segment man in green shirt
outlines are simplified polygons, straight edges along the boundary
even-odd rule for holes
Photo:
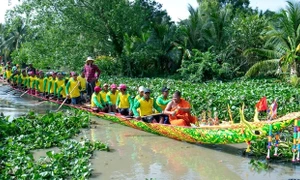
[[[157,105],[163,110],[165,110],[165,109],[167,105],[167,104],[172,100],[168,98],[169,92],[170,89],[166,87],[163,87],[162,90],[162,95],[159,96],[156,100]],[[164,122],[163,120],[164,124],[169,124],[168,115],[162,115],[164,120]]]

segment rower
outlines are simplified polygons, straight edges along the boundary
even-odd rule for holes
[[[57,73],[56,72],[52,72],[51,75],[53,76],[49,78],[48,81],[48,91],[49,99],[50,97],[53,98],[54,94],[54,84],[56,80],[56,77]]]
[[[61,101],[60,100],[62,101],[61,96],[64,98],[66,98],[65,89],[65,81],[63,77],[62,73],[57,73],[57,78],[54,83],[54,97],[57,97],[57,101]]]
[[[144,96],[134,104],[132,109],[135,117],[139,120],[143,120],[144,122],[151,123],[155,123],[160,122],[158,123],[163,123],[163,117],[159,115],[153,115],[153,108],[157,110],[157,111],[161,113],[162,111],[162,110],[156,103],[154,99],[150,97],[150,90],[146,88],[144,90]],[[138,111],[139,108],[139,113]]]
[[[109,105],[106,99],[106,96],[109,91],[108,88],[109,87],[108,84],[105,83],[103,86],[103,88],[100,92],[100,94],[104,102],[103,107],[104,105],[104,112],[108,112],[109,110]]]
[[[50,76],[52,75],[51,72],[47,72],[46,75],[43,80],[43,90],[41,91],[45,92],[43,94],[44,97],[49,98],[48,89],[49,85],[49,81],[52,77]]]
[[[115,113],[117,112],[116,107],[116,101],[118,93],[117,88],[118,87],[114,84],[113,83],[110,87],[111,90],[107,93],[106,98],[107,101],[109,106],[109,112],[113,112]]]
[[[20,72],[16,70],[17,71],[14,71],[11,77],[12,82],[12,86],[15,87],[17,87],[18,83],[18,79],[20,74]]]
[[[118,94],[116,102],[116,106],[118,110],[119,113],[124,116],[128,116],[128,115],[132,116],[132,105],[133,103],[131,97],[127,91],[126,92],[126,88],[127,88],[125,84],[120,84],[119,87],[120,92]]]
[[[103,107],[104,102],[102,98],[100,93],[101,89],[99,86],[95,86],[94,91],[91,98],[91,107],[93,112],[97,112],[104,111],[104,105]]]
[[[38,95],[40,95],[44,93],[44,87],[43,89],[44,81],[44,73],[43,71],[39,71],[38,76],[37,80],[36,78],[36,82],[35,84]]]
[[[138,93],[140,93],[136,96],[135,96],[134,100],[134,104],[144,96],[144,91],[145,87],[144,86],[140,86],[138,89]]]
[[[21,74],[18,78],[18,84],[19,88],[23,89],[24,91],[26,89],[27,79],[27,74],[25,69],[23,69]]]
[[[85,77],[85,73],[83,69],[80,76],[78,76],[78,80],[79,80],[81,84],[80,95],[81,103],[86,103],[86,99],[85,97],[87,93],[86,89],[87,83],[87,81]]]
[[[34,92],[35,78],[35,76],[33,72],[31,71],[29,71],[28,74],[29,76],[27,78],[27,82],[28,94],[33,94]]]
[[[162,95],[159,96],[156,100],[157,105],[163,110],[165,110],[165,109],[167,105],[167,104],[172,100],[168,98],[169,92],[170,89],[166,87],[163,87],[161,91],[162,91]],[[164,124],[169,124],[168,115],[163,115],[164,117]]]
[[[71,103],[74,105],[76,105],[80,104],[80,87],[81,89],[80,81],[77,79],[78,75],[75,71],[72,75],[72,79],[71,77],[70,79],[66,86],[66,93],[68,98],[71,98]]]
[[[12,75],[11,66],[9,65],[8,64],[5,68],[4,76],[3,76],[5,80],[6,78],[7,82],[10,82],[10,79]]]

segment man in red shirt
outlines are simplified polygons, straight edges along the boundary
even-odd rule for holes
[[[88,57],[86,61],[86,63],[84,67],[84,73],[87,80],[87,85],[86,90],[87,88],[87,94],[90,100],[92,94],[93,94],[94,89],[95,85],[95,83],[99,77],[101,72],[97,65],[93,64],[94,63],[94,59],[92,57]]]

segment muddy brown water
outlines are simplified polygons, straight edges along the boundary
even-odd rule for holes
[[[245,144],[223,145],[197,145],[179,141],[137,130],[92,116],[93,120],[97,121],[98,125],[92,125],[91,129],[83,129],[81,135],[94,141],[99,140],[108,144],[112,151],[108,152],[96,151],[91,161],[94,170],[91,179],[144,179],[155,179],[159,180],[164,179],[169,180],[204,179],[228,180],[243,179],[271,179],[269,180],[278,179],[284,180],[293,179],[300,179],[300,165],[294,165],[290,162],[284,163],[271,164],[272,170],[265,171],[263,170],[259,172],[252,169],[249,163],[251,159],[247,157],[242,156],[242,153],[245,148]],[[30,110],[40,113],[44,113],[48,110],[54,110],[58,108],[58,105],[47,102],[40,104],[38,100],[26,95],[20,98],[21,93],[14,91],[7,92],[11,89],[7,86],[0,85],[0,112],[11,116],[11,118],[19,116],[26,113]],[[40,154],[44,154],[41,150]]]

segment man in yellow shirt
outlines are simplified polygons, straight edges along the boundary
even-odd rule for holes
[[[116,106],[118,110],[121,115],[126,116],[131,115],[132,117],[132,108],[133,104],[132,99],[130,95],[126,90],[126,88],[127,88],[125,84],[120,84],[119,87],[120,92],[118,94],[116,102]]]
[[[154,99],[150,97],[150,90],[146,88],[144,90],[144,95],[140,100],[136,101],[132,109],[135,116],[140,120],[140,119],[148,123],[155,123],[160,122],[158,123],[163,123],[163,117],[159,115],[152,115],[153,113],[153,109],[156,109],[160,114],[162,111],[162,109],[157,105],[155,100]],[[139,112],[138,110],[139,108]]]
[[[69,79],[69,81],[66,86],[66,94],[68,98],[71,98],[71,102],[73,105],[77,105],[80,104],[80,90],[81,88],[80,81],[77,79],[78,75],[75,71],[72,75],[72,78]]]
[[[108,113],[109,109],[109,105],[106,99],[106,96],[109,91],[108,88],[109,87],[108,84],[105,83],[103,86],[103,88],[100,92],[100,94],[104,102],[103,107],[104,105],[104,112]]]
[[[85,73],[86,72],[82,71],[80,76],[78,76],[78,80],[79,80],[81,84],[80,95],[81,103],[85,103],[87,102],[86,97],[87,92],[86,90],[87,82],[85,77]]]
[[[54,83],[54,97],[56,97],[58,101],[63,99],[60,98],[62,97],[63,98],[66,98],[65,89],[65,81],[63,77],[62,73],[57,73],[57,78]]]
[[[116,112],[114,113],[118,112],[116,110],[116,102],[118,93],[117,88],[118,87],[114,84],[112,84],[110,88],[112,89],[107,93],[106,98],[107,102],[109,106],[109,112]]]
[[[104,102],[100,94],[101,88],[99,86],[95,86],[94,91],[93,95],[92,93],[91,102],[91,107],[94,112],[96,112],[103,111],[104,109],[103,102],[104,104]]]

